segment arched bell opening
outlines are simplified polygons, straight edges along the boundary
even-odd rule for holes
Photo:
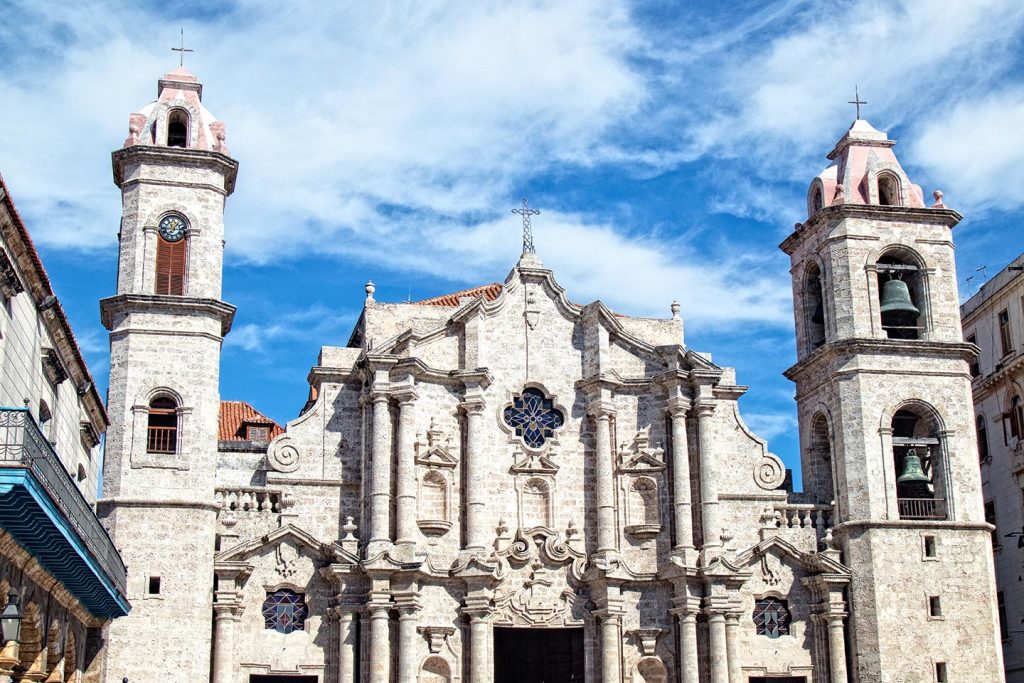
[[[926,302],[925,293],[926,285],[923,272],[918,260],[910,254],[897,251],[890,251],[878,259],[876,266],[879,284],[878,293],[881,328],[888,338],[897,339],[921,339],[926,331]]]
[[[883,172],[878,175],[877,179],[879,204],[885,206],[897,206],[901,205],[901,188],[899,179],[893,173]]]
[[[167,124],[167,146],[172,147],[188,147],[189,119],[188,115],[184,110],[178,109],[173,109],[168,113]]]
[[[812,264],[807,270],[804,280],[804,298],[803,309],[805,318],[804,323],[806,342],[808,352],[815,350],[824,344],[826,340],[826,334],[824,300],[824,292],[821,271],[817,264]]]
[[[147,452],[151,453],[172,454],[177,452],[178,440],[178,405],[174,399],[165,395],[161,395],[154,398],[150,403],[147,430]]]
[[[937,419],[919,406],[907,406],[897,411],[891,421],[893,457],[895,472],[899,519],[946,519],[948,515],[946,498],[947,482],[942,445],[939,437],[940,429]]]
[[[813,496],[816,502],[829,505],[834,499],[833,462],[830,432],[827,417],[823,412],[819,412],[812,419],[810,429],[806,467],[808,474],[805,487]]]

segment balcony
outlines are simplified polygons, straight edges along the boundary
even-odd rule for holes
[[[898,498],[898,504],[899,518],[905,520],[945,520],[947,516],[945,499],[935,498]]]
[[[125,615],[130,607],[125,597],[126,569],[111,539],[96,517],[93,508],[81,493],[26,408],[0,408],[0,526],[71,592],[95,617],[108,618]]]

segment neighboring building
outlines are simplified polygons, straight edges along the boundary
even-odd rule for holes
[[[94,513],[101,468],[100,438],[108,425],[107,415],[61,305],[57,299],[36,250],[4,184],[0,178],[0,603],[6,606],[12,595],[21,617],[19,641],[5,641],[0,652],[0,680],[59,681],[98,680],[102,663],[101,628],[130,609],[125,596],[126,571],[119,554]]]
[[[981,349],[977,361],[971,365],[976,431],[978,441],[986,520],[997,527],[993,535],[1003,647],[1008,682],[1013,683],[1024,681],[1024,584],[1020,581],[1024,570],[1024,552],[1019,544],[1024,521],[1024,381],[1024,254],[982,285],[979,291],[961,306],[964,338]]]
[[[974,350],[961,337],[951,230],[961,216],[937,202],[930,207],[899,165],[887,136],[859,119],[841,139],[808,192],[808,217],[781,246],[792,259],[799,361],[786,374],[796,382],[805,492],[785,491],[783,464],[742,421],[736,372],[685,346],[678,305],[665,320],[616,315],[599,301],[578,306],[527,245],[505,281],[417,303],[379,303],[368,283],[364,310],[346,346],[324,346],[309,375],[310,401],[283,432],[253,409],[219,401],[220,346],[235,310],[221,300],[223,209],[239,168],[224,146],[224,127],[201,104],[202,85],[178,68],[159,81],[158,100],[129,118],[130,137],[112,159],[124,204],[117,293],[100,304],[111,338],[110,425],[102,512],[129,564],[133,614],[110,624],[106,680],[242,683],[585,680],[786,683],[997,681],[1002,679],[990,526],[984,522],[967,367]]]

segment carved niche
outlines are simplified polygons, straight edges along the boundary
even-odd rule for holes
[[[660,495],[664,485],[664,449],[659,445],[652,447],[650,443],[649,427],[638,431],[631,444],[622,443],[618,455],[618,468],[621,492],[624,503],[625,532],[639,539],[649,539],[655,537],[662,529]]]
[[[548,529],[536,528],[528,531],[520,529],[511,544],[496,549],[498,587],[494,596],[494,624],[500,626],[558,627],[583,624],[585,599],[582,578],[587,566],[586,555],[561,539],[557,533]]]
[[[447,533],[452,526],[452,516],[453,494],[452,473],[458,462],[457,457],[452,453],[451,438],[438,428],[432,418],[425,443],[417,439],[415,461],[418,467],[417,488],[417,525],[426,536],[441,536]]]

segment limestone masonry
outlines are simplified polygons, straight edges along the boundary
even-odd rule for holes
[[[417,303],[379,303],[368,283],[365,307],[346,347],[324,346],[309,375],[310,402],[283,430],[248,405],[219,401],[219,352],[235,309],[220,299],[225,206],[239,168],[225,146],[224,126],[203,107],[198,79],[180,68],[160,80],[158,100],[130,117],[130,136],[112,158],[123,206],[117,293],[100,304],[112,346],[105,484],[99,510],[126,562],[132,613],[108,626],[106,680],[237,683],[470,681],[682,681],[686,683],[1003,681],[990,527],[983,514],[969,367],[978,349],[962,340],[951,234],[961,216],[937,200],[931,206],[901,168],[887,136],[858,119],[830,153],[831,165],[811,182],[807,218],[781,246],[791,259],[799,361],[786,373],[796,384],[804,492],[786,491],[784,465],[744,423],[736,403],[745,390],[732,371],[685,345],[677,306],[668,320],[622,317],[599,302],[575,304],[536,254],[526,250],[503,282]]]

